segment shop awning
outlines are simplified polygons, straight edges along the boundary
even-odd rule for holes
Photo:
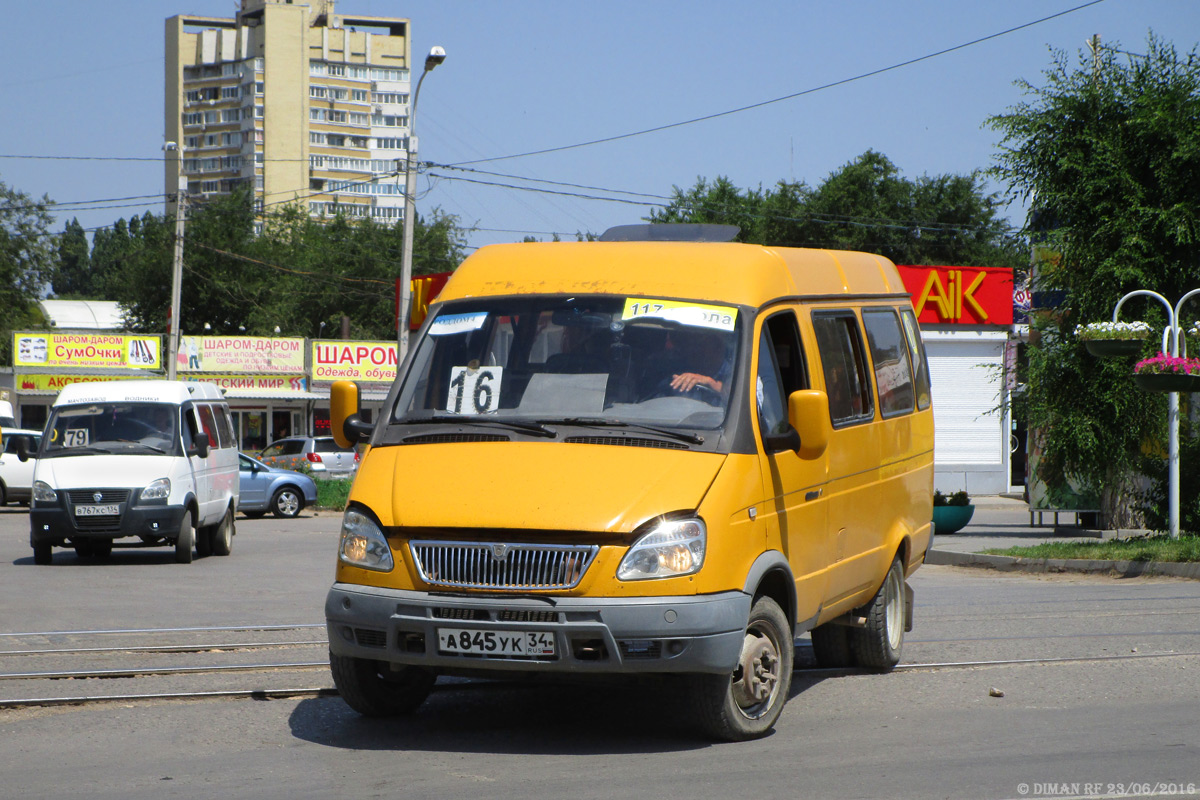
[[[267,400],[298,400],[302,401],[327,399],[327,395],[309,391],[301,391],[280,389],[276,390],[249,387],[247,388],[229,388],[223,389],[226,399]]]

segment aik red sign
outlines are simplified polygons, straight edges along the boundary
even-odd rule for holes
[[[920,323],[925,324],[1011,325],[1013,321],[1013,271],[1007,268],[942,266],[935,267],[902,265],[898,269],[912,302]]]

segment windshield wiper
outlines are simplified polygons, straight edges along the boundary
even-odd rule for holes
[[[581,417],[574,417],[554,420],[542,420],[538,422],[558,422],[564,424],[591,427],[616,427],[647,432],[669,437],[692,444],[700,444],[704,443],[704,437],[698,434],[666,428],[603,418]]]
[[[443,415],[436,415],[428,418],[403,420],[401,424],[439,423],[444,424],[449,423],[469,425],[493,425],[549,438],[557,438],[557,432],[539,422],[469,416]]]

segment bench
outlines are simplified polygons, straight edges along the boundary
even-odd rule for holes
[[[1030,527],[1044,527],[1043,514],[1053,514],[1053,527],[1059,527],[1059,514],[1069,514],[1074,516],[1074,527],[1084,527],[1080,521],[1080,515],[1087,514],[1100,514],[1100,509],[1068,509],[1054,508],[1038,509],[1030,507]]]

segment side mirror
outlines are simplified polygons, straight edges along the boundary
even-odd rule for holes
[[[194,444],[193,453],[200,458],[206,458],[209,453],[210,445],[209,437],[207,433],[201,432],[194,436]]]
[[[30,439],[26,436],[17,436],[14,441],[14,450],[19,461],[23,463],[29,460],[31,453],[29,449]]]
[[[373,425],[361,420],[360,411],[360,392],[357,384],[349,381],[337,381],[332,384],[330,392],[330,414],[331,432],[337,444],[344,448],[353,448],[356,444],[368,441],[373,431]]]
[[[788,415],[789,423],[799,436],[798,446],[794,448],[800,457],[806,459],[813,459],[823,455],[827,448],[831,431],[827,396],[825,392],[816,390],[800,390],[788,395]]]

